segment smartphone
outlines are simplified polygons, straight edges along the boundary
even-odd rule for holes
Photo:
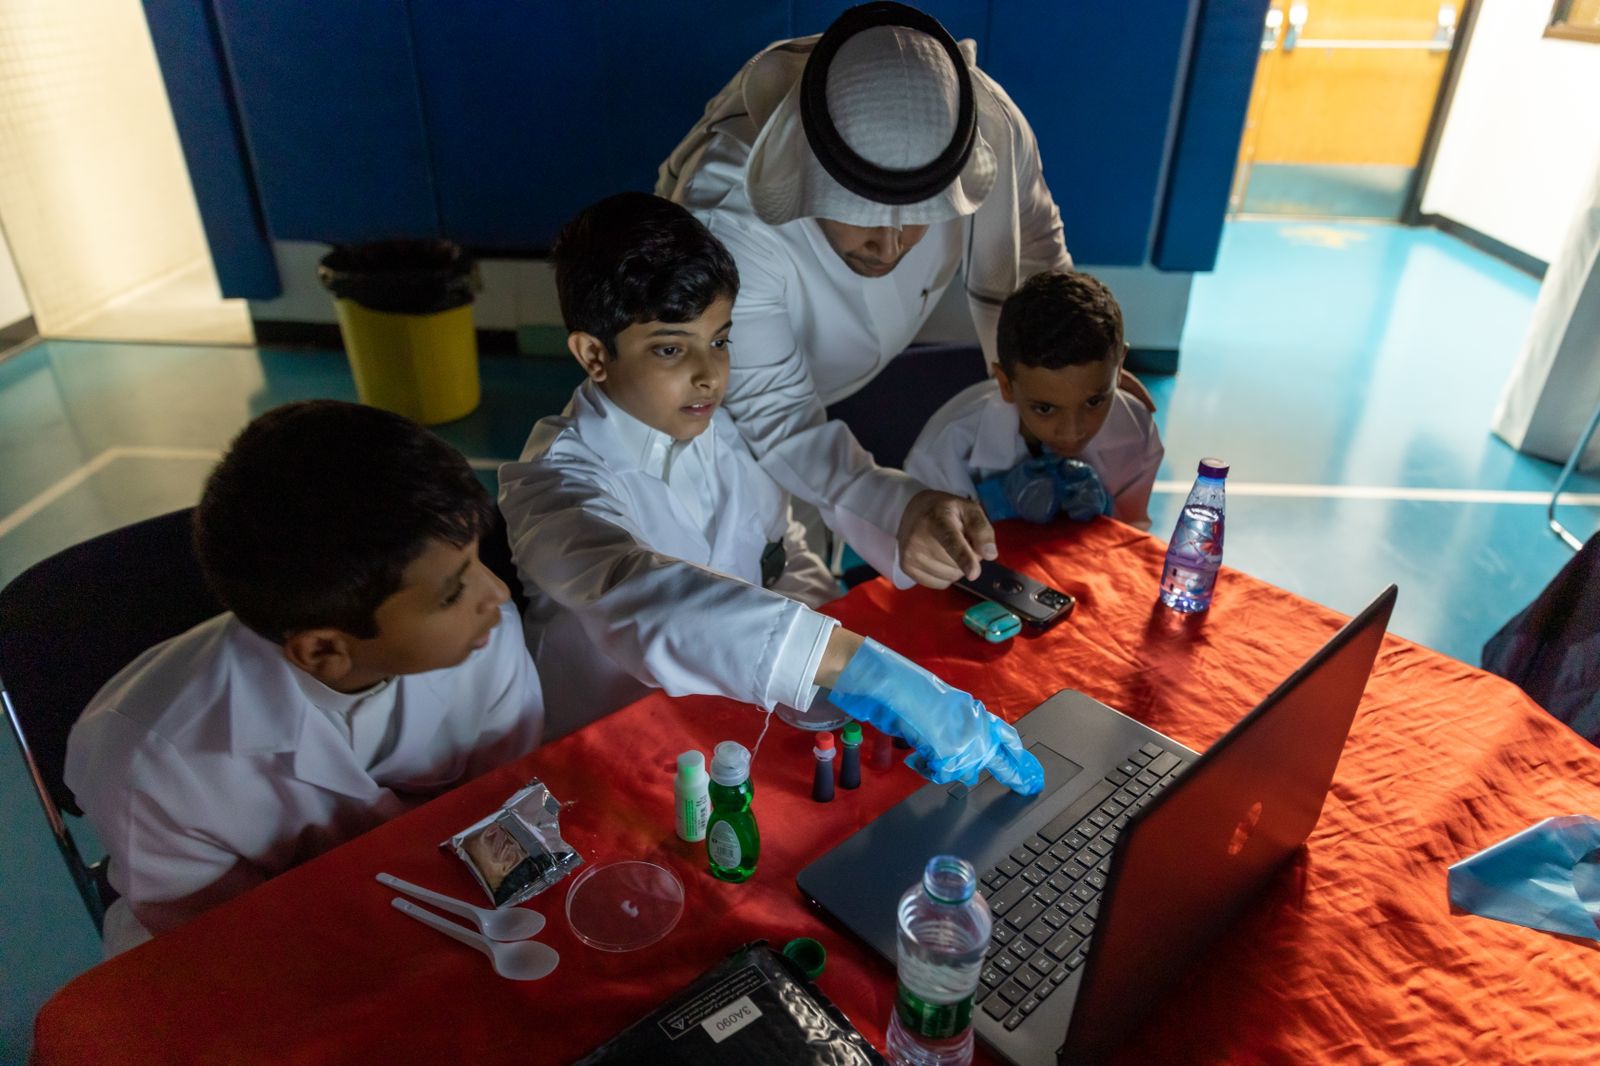
[[[997,603],[1009,609],[1025,622],[1038,629],[1046,628],[1070,614],[1076,603],[1075,597],[994,562],[983,560],[977,580],[959,579],[956,586],[982,599]]]

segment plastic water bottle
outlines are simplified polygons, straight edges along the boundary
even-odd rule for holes
[[[974,996],[992,931],[992,917],[986,901],[976,892],[977,876],[971,864],[955,856],[941,855],[928,860],[921,882],[908,889],[898,904],[898,987],[895,1007],[888,1026],[887,1049],[889,1061],[904,1066],[965,1066],[973,1057],[972,1017]]]
[[[1230,466],[1220,459],[1206,458],[1200,461],[1196,480],[1183,507],[1170,540],[1161,579],[1160,601],[1167,606],[1184,614],[1205,611],[1211,604],[1216,578],[1222,561],[1225,518],[1225,481]]]

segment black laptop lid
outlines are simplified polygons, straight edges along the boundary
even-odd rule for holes
[[[1068,1030],[1064,1061],[1095,1060],[1110,1053],[1307,838],[1318,819],[1395,602],[1396,590],[1393,585],[1198,759],[1169,790],[1130,821],[1120,837],[1084,977]]]

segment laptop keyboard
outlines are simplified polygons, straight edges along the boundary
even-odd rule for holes
[[[1154,743],[1148,743],[1122,761],[1106,778],[1012,852],[981,878],[995,924],[975,1001],[1008,1031],[1014,1030],[1083,964],[1098,913],[1113,844],[1130,817],[1173,781],[1186,764]],[[1094,806],[1083,814],[1085,801]]]

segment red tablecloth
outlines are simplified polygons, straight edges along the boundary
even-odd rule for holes
[[[705,874],[703,851],[673,836],[671,788],[675,755],[731,738],[754,745],[762,715],[724,700],[652,697],[432,802],[150,943],[81,975],[47,1004],[37,1019],[35,1057],[42,1063],[310,1062],[537,1063],[570,1061],[655,1006],[742,941],[817,936],[831,952],[820,985],[880,1047],[893,991],[893,970],[803,901],[792,879],[805,863],[920,784],[907,768],[865,773],[864,787],[825,806],[810,802],[810,738],[775,723],[755,763],[756,807],[764,841],[759,870],[749,884],[724,885]],[[1164,1005],[1125,1057],[1128,1062],[1594,1062],[1600,1059],[1600,948],[1448,910],[1445,866],[1549,814],[1600,812],[1600,754],[1504,681],[1395,637],[1387,638],[1310,849]],[[1210,617],[1179,622],[1152,606],[1162,545],[1105,520],[1086,527],[1001,528],[1006,561],[1079,596],[1076,616],[1047,634],[991,647],[962,629],[963,594],[863,585],[836,606],[836,615],[982,697],[991,709],[1013,720],[1059,688],[1078,688],[1202,750],[1336,630],[1341,617],[1247,576],[1225,571]],[[551,978],[528,984],[497,979],[485,958],[396,913],[373,875],[382,870],[469,899],[480,891],[457,861],[435,845],[487,812],[535,773],[566,803],[563,830],[590,863],[641,857],[671,865],[686,885],[687,912],[670,937],[636,954],[602,954],[572,937],[562,911],[568,881],[535,900],[563,962]]]

